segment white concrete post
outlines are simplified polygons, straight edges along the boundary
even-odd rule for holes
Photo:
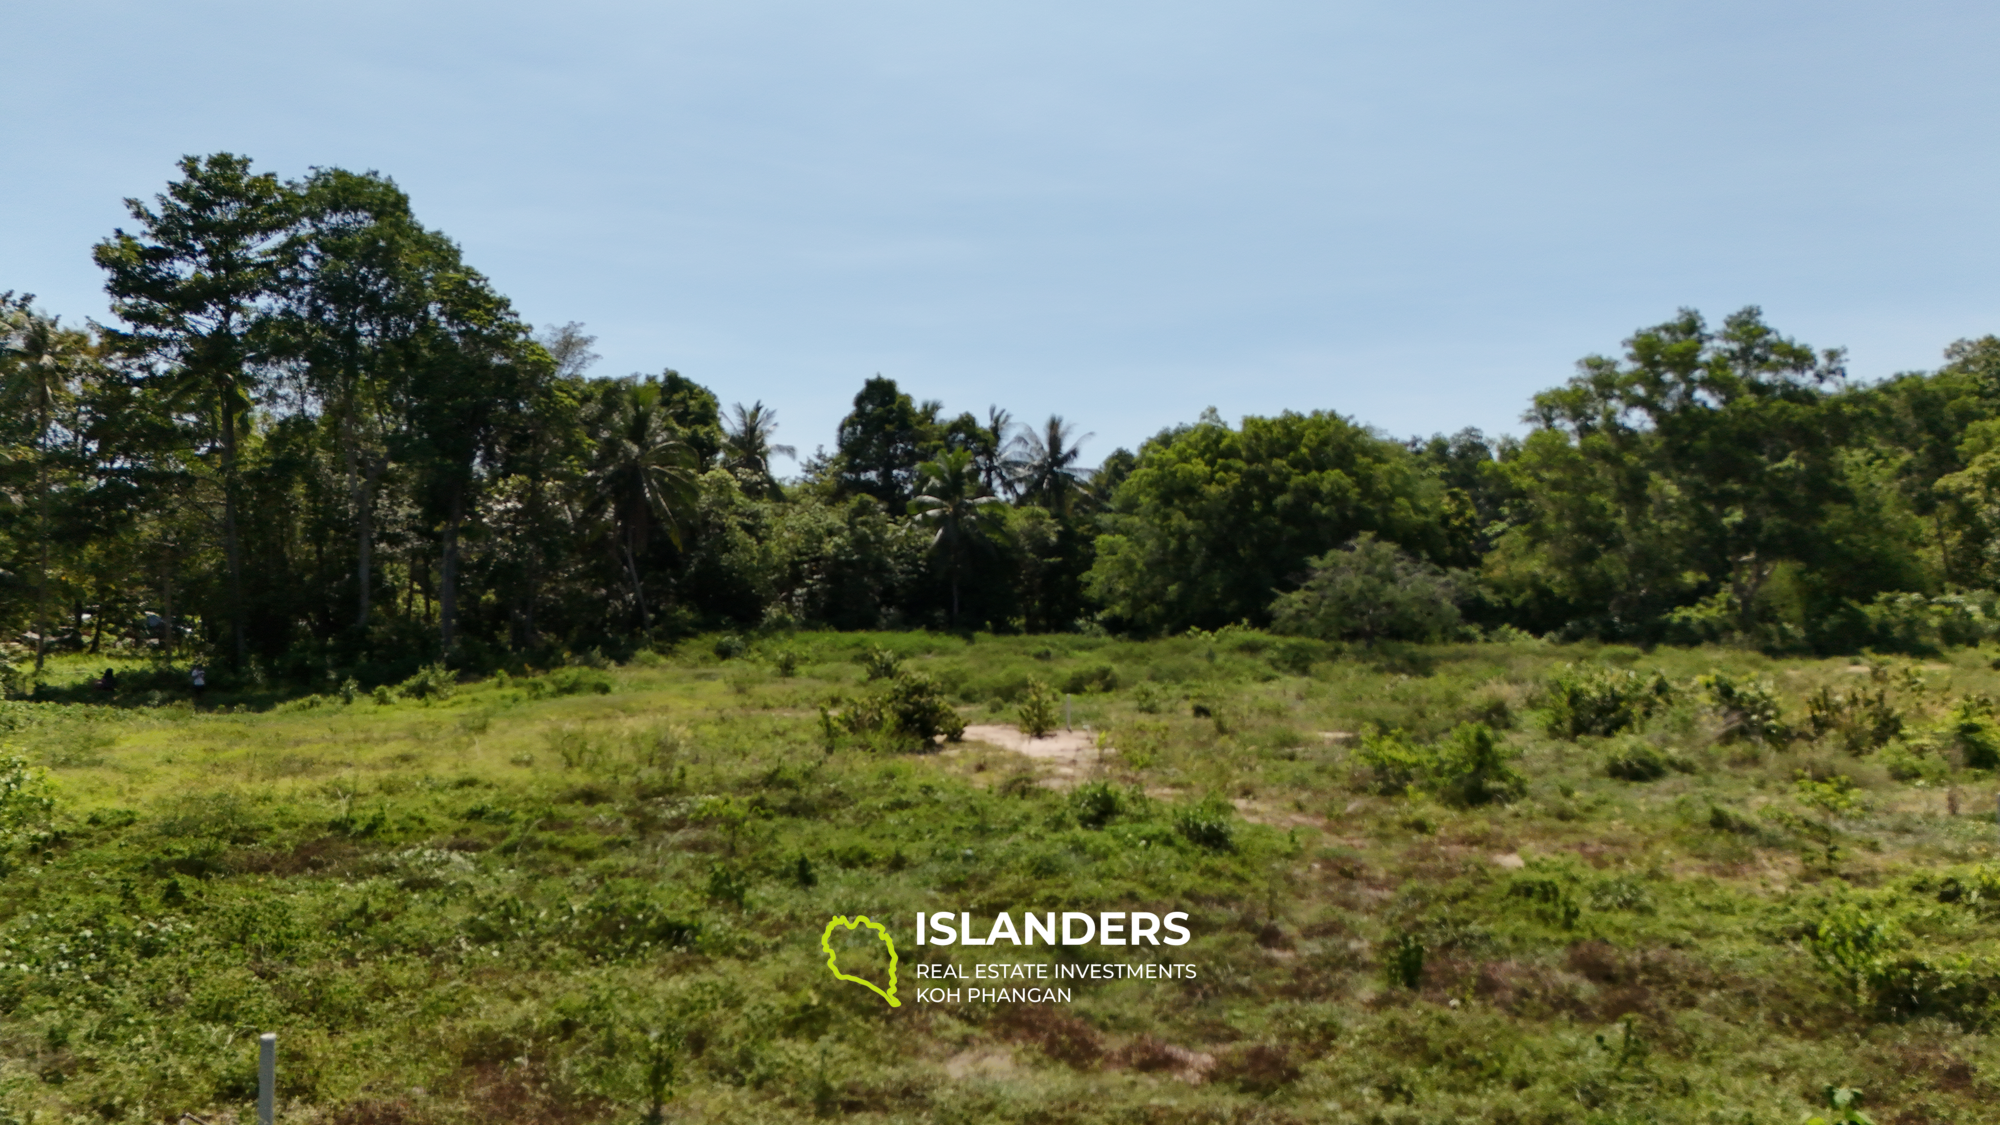
[[[1071,708],[1070,695],[1065,692],[1064,699],[1064,725],[1066,730],[1072,729],[1071,718]]]
[[[264,1033],[259,1038],[259,1086],[257,1112],[259,1125],[273,1125],[275,1102],[275,1079],[276,1037],[274,1033]]]

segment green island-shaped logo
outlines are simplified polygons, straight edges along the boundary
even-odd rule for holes
[[[892,1007],[901,1007],[896,997],[898,957],[892,939],[883,925],[874,922],[865,916],[857,916],[852,919],[842,916],[835,916],[828,923],[822,935],[821,946],[827,957],[827,966],[836,978],[863,985],[880,996]],[[835,929],[844,925],[850,932],[863,925],[875,931],[887,948],[889,960],[889,988],[885,991],[867,979],[841,972],[831,942]]]

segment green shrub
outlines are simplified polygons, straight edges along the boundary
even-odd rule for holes
[[[1676,769],[1686,771],[1689,766],[1644,740],[1633,738],[1614,745],[1604,761],[1604,777],[1613,777],[1619,781],[1658,781]]]
[[[1263,655],[1274,670],[1285,674],[1301,676],[1308,675],[1314,663],[1326,658],[1328,646],[1313,641],[1296,638],[1286,638],[1271,645]]]
[[[1897,739],[1882,749],[1877,759],[1891,778],[1902,782],[1920,781],[1942,783],[1948,779],[1952,771],[1952,764],[1924,742],[1907,743]]]
[[[1171,694],[1157,683],[1150,681],[1142,681],[1133,691],[1133,702],[1137,710],[1149,714],[1157,714],[1171,707],[1174,702]]]
[[[1309,573],[1299,589],[1278,596],[1270,605],[1274,631],[1329,640],[1363,639],[1437,641],[1457,633],[1461,620],[1458,604],[1471,588],[1464,572],[1447,571],[1365,531],[1345,547],[1308,560]]]
[[[450,698],[455,692],[457,684],[456,675],[441,661],[423,667],[416,673],[398,685],[397,690],[405,697],[420,700],[442,700]]]
[[[1858,1007],[1865,1008],[1871,1004],[1873,986],[1889,951],[1896,942],[1896,933],[1888,923],[1850,901],[1837,904],[1813,924],[1807,936],[1809,948],[1816,962],[1834,981],[1844,996]]]
[[[1938,732],[1945,744],[1955,751],[1959,762],[1968,769],[1992,769],[2000,766],[2000,727],[1996,727],[1990,705],[1981,700],[1961,699]]]
[[[842,735],[857,735],[871,738],[894,749],[930,749],[939,736],[954,742],[962,739],[965,725],[934,677],[915,671],[899,671],[876,691],[861,700],[849,703],[836,699],[821,708],[822,728],[830,746],[837,743]]]
[[[1561,669],[1544,684],[1538,701],[1549,734],[1571,740],[1585,736],[1609,736],[1639,726],[1654,712],[1672,700],[1673,688],[1662,672],[1648,676],[1635,671],[1571,664]]]
[[[783,678],[791,678],[796,676],[800,663],[800,656],[794,649],[781,649],[774,655],[772,663],[779,676]]]
[[[1434,756],[1426,749],[1410,742],[1401,730],[1385,731],[1369,723],[1362,731],[1357,757],[1369,770],[1372,791],[1387,796],[1401,795],[1424,780],[1433,764]]]
[[[1526,780],[1509,764],[1520,755],[1505,748],[1490,728],[1480,723],[1462,723],[1443,738],[1427,745],[1412,744],[1399,732],[1383,732],[1372,728],[1364,730],[1359,756],[1371,772],[1374,790],[1390,796],[1416,789],[1428,791],[1447,803],[1463,807],[1508,802],[1519,798],[1526,790]]]
[[[748,644],[741,636],[734,634],[724,634],[715,641],[713,647],[714,654],[718,659],[726,661],[741,657],[748,649]]]
[[[1081,785],[1073,792],[1070,802],[1080,824],[1088,829],[1100,829],[1126,811],[1128,804],[1126,793],[1107,782],[1100,780]]]
[[[1469,806],[1511,802],[1526,793],[1526,780],[1509,765],[1520,754],[1505,748],[1489,727],[1480,723],[1463,723],[1437,744],[1438,766],[1433,778],[1434,792],[1449,804]]]
[[[1853,901],[1838,902],[1815,922],[1806,937],[1815,961],[1859,1011],[1876,1020],[1900,1020],[1927,1017],[1944,1018],[1974,1029],[1989,1027],[1994,1021],[1996,1001],[2000,1001],[2000,978],[1965,955],[1935,958],[1901,952],[1905,939],[1897,928]]]
[[[1383,959],[1385,974],[1391,986],[1414,990],[1420,987],[1427,950],[1425,944],[1417,934],[1405,933],[1386,947]]]
[[[898,674],[889,681],[886,702],[895,730],[928,744],[939,737],[955,742],[962,739],[965,725],[936,680],[927,674],[912,671]]]
[[[2000,915],[2000,870],[1987,864],[1976,868],[1947,875],[1937,881],[1933,889],[1927,879],[1920,880],[1915,889],[1932,893],[1938,902],[1963,907],[1988,917]]]
[[[1508,897],[1532,903],[1534,911],[1545,920],[1566,930],[1574,927],[1581,914],[1581,908],[1571,893],[1566,881],[1555,875],[1539,873],[1524,873],[1514,877],[1508,887]]]
[[[1610,778],[1634,782],[1649,782],[1665,776],[1671,769],[1668,758],[1652,745],[1642,740],[1631,739],[1615,747],[1607,757],[1605,771]]]
[[[1197,846],[1211,851],[1224,852],[1232,850],[1234,846],[1233,806],[1219,798],[1210,798],[1195,805],[1182,808],[1175,813],[1174,822],[1176,830],[1181,836]]]
[[[611,694],[613,686],[609,676],[598,670],[580,666],[572,666],[558,669],[543,676],[522,680],[523,685],[531,698],[564,696],[582,694]]]
[[[1072,694],[1086,694],[1096,692],[1110,692],[1116,690],[1119,681],[1116,671],[1108,665],[1096,665],[1074,670],[1064,680],[1063,691]]]
[[[1723,720],[1724,726],[1720,739],[1724,743],[1747,740],[1765,744],[1779,744],[1791,739],[1791,730],[1784,722],[1773,686],[1766,680],[1738,681],[1722,672],[1712,672],[1698,678],[1696,682],[1714,713]]]
[[[1829,1115],[1814,1115],[1805,1119],[1802,1125],[1875,1125],[1874,1120],[1859,1109],[1860,1090],[1828,1085],[1824,1091]]]
[[[749,879],[745,874],[732,868],[720,865],[711,869],[707,882],[706,895],[709,899],[741,909],[745,906],[749,889]]]
[[[1046,682],[1036,679],[1030,681],[1017,709],[1017,717],[1020,730],[1033,738],[1045,737],[1056,729],[1059,717],[1057,696]]]
[[[1864,811],[1866,807],[1858,787],[1850,777],[1840,774],[1818,780],[1801,771],[1795,779],[1795,791],[1801,802],[1838,816],[1852,816]]]
[[[1815,740],[1827,741],[1851,754],[1864,754],[1887,745],[1902,733],[1904,722],[1902,714],[1888,701],[1886,689],[1840,693],[1823,686],[1807,697],[1807,729]]]
[[[0,757],[0,847],[12,847],[19,844],[33,844],[44,839],[55,807],[45,776],[19,756]]]
[[[871,646],[858,657],[866,672],[866,678],[871,681],[895,678],[901,668],[903,657],[891,650],[878,646]]]

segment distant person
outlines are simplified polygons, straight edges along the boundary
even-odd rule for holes
[[[197,705],[202,700],[206,687],[206,677],[205,668],[200,665],[194,665],[190,673],[190,680],[193,697]]]
[[[117,686],[114,668],[107,667],[102,676],[95,686],[106,692],[115,691]]]

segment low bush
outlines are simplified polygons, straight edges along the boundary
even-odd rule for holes
[[[1096,692],[1110,692],[1116,690],[1119,680],[1117,672],[1108,665],[1093,665],[1071,671],[1064,680],[1063,691],[1072,694],[1084,694]]]
[[[1636,782],[1649,782],[1666,776],[1674,767],[1671,759],[1651,744],[1640,739],[1628,739],[1613,748],[1607,757],[1605,770],[1606,775],[1614,779]]]
[[[456,692],[457,676],[442,661],[424,667],[398,685],[396,690],[404,697],[423,701],[448,699]]]
[[[1080,786],[1072,793],[1070,802],[1079,824],[1088,829],[1101,829],[1126,811],[1129,803],[1126,793],[1108,782],[1099,780]]]
[[[1056,729],[1059,718],[1059,703],[1053,690],[1043,681],[1037,679],[1030,681],[1017,709],[1017,719],[1020,730],[1033,738],[1045,737]]]
[[[1886,689],[1842,693],[1822,686],[1807,697],[1807,730],[1813,739],[1831,744],[1851,754],[1860,755],[1884,747],[1903,732],[1903,715],[1888,701]]]
[[[1463,723],[1438,741],[1422,745],[1409,742],[1400,732],[1364,731],[1358,758],[1370,769],[1374,790],[1389,796],[1422,789],[1447,803],[1462,807],[1511,802],[1525,793],[1526,780],[1510,765],[1520,754],[1505,747],[1490,728],[1480,723]]]
[[[1990,702],[1976,699],[1962,699],[1953,709],[1937,732],[1939,740],[1966,768],[1989,769],[2000,767],[2000,727],[1995,723]]]
[[[1211,798],[1194,805],[1177,810],[1174,817],[1175,830],[1184,838],[1199,847],[1217,852],[1230,851],[1234,846],[1234,808],[1226,801],[1219,798]]]
[[[542,676],[525,679],[520,682],[530,698],[593,694],[610,694],[614,688],[610,677],[602,671],[585,667],[572,666],[558,669]]]
[[[1365,532],[1344,547],[1309,560],[1310,571],[1298,590],[1280,595],[1270,605],[1275,631],[1332,640],[1347,639],[1433,641],[1456,635],[1462,621],[1457,604],[1466,597],[1472,584],[1463,572],[1446,570]]]
[[[1673,686],[1661,672],[1647,676],[1637,672],[1570,663],[1546,681],[1539,694],[1539,707],[1549,734],[1571,740],[1585,736],[1609,736],[1634,728],[1673,699]]]
[[[1779,744],[1789,740],[1792,732],[1783,720],[1781,708],[1772,685],[1766,680],[1737,680],[1722,672],[1712,672],[1697,678],[1696,685],[1703,693],[1710,708],[1724,723],[1719,740],[1723,742],[1752,741],[1762,744]]]
[[[895,678],[901,668],[903,659],[901,655],[889,649],[878,646],[870,646],[858,658],[866,673],[866,678],[871,681]]]
[[[838,743],[842,736],[859,736],[884,748],[904,750],[932,748],[939,737],[955,742],[962,739],[965,725],[936,680],[927,674],[903,669],[892,677],[879,689],[860,700],[851,702],[836,698],[821,708],[822,731],[830,746]]]

